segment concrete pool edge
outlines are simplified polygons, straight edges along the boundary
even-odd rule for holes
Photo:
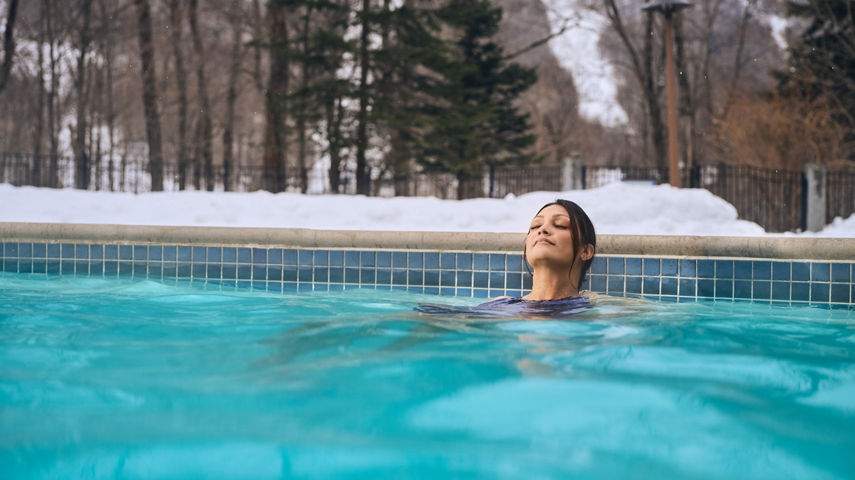
[[[521,252],[524,237],[523,233],[502,233],[324,230],[285,228],[232,227],[202,227],[54,223],[0,222],[0,240],[56,242],[108,242],[134,244],[202,244],[207,245],[306,248],[465,251],[515,253]],[[606,235],[598,235],[598,253],[602,255],[663,256],[678,257],[715,257],[833,261],[850,261],[855,259],[855,238],[739,237],[620,235]]]

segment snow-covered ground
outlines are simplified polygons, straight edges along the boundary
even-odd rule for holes
[[[187,192],[131,194],[48,189],[0,185],[0,222],[34,222],[154,225],[227,226],[330,229],[501,232],[524,232],[531,218],[541,206],[557,198],[566,198],[579,203],[588,213],[599,233],[610,234],[752,236],[767,235],[759,225],[738,219],[734,206],[702,189],[678,189],[665,185],[656,186],[620,183],[614,183],[596,189],[561,192],[537,192],[501,199],[444,200],[422,197],[383,198],[339,195],[304,195],[291,193],[271,194],[266,192],[232,193]],[[800,234],[836,237],[855,237],[855,214],[846,220],[839,219],[818,234]]]

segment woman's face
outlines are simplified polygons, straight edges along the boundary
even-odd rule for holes
[[[551,268],[558,268],[565,267],[569,270],[576,254],[574,244],[574,233],[571,228],[571,220],[566,210],[560,205],[548,205],[532,219],[526,239],[526,259],[536,270],[539,264],[549,264]]]

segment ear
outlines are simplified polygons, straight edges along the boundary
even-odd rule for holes
[[[585,244],[582,248],[580,252],[580,257],[583,261],[587,261],[594,257],[595,250],[594,246],[590,244]]]

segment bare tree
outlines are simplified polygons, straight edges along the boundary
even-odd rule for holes
[[[18,0],[11,0],[9,5],[6,24],[3,37],[3,61],[0,65],[0,93],[4,90],[10,75],[15,51],[14,28],[17,14]]]
[[[733,60],[733,66],[727,90],[724,109],[721,116],[726,117],[736,94],[739,79],[743,69],[743,56],[745,49],[746,36],[753,9],[757,2],[756,0],[749,0],[744,3],[742,17],[739,22],[738,33],[737,50]]]
[[[262,15],[262,9],[260,4],[260,0],[252,0],[252,22],[253,44],[253,74],[254,84],[258,92],[263,95],[265,91],[265,84],[262,72],[262,64],[261,45],[265,36],[265,24]]]
[[[614,0],[603,0],[604,12],[612,27],[622,43],[630,60],[632,73],[636,80],[642,93],[648,122],[645,126],[649,129],[649,135],[652,140],[655,163],[663,167],[667,159],[666,155],[665,130],[659,100],[659,90],[654,73],[653,39],[654,19],[652,14],[647,14],[645,20],[643,43],[641,54],[625,22],[620,9]]]
[[[88,189],[90,173],[89,156],[86,147],[87,124],[86,120],[87,106],[86,82],[87,78],[87,55],[91,40],[90,24],[91,22],[92,0],[82,0],[80,7],[80,21],[81,25],[79,31],[78,52],[75,83],[76,109],[76,124],[74,128],[74,137],[73,148],[75,156],[75,187],[82,189]]]
[[[39,15],[36,39],[37,50],[37,66],[36,70],[38,78],[36,83],[37,93],[37,97],[34,128],[32,136],[32,148],[34,153],[35,159],[33,176],[36,180],[36,186],[43,186],[42,158],[41,160],[45,111],[45,98],[46,94],[45,90],[44,47],[44,30],[45,21],[44,17]]]
[[[142,97],[145,114],[145,119],[149,150],[149,168],[151,176],[151,187],[153,191],[163,191],[163,164],[162,143],[160,125],[160,119],[157,101],[157,90],[155,64],[155,54],[152,36],[151,14],[148,0],[134,0],[137,12],[139,45],[140,49],[142,86]]]
[[[300,73],[298,90],[299,94],[295,102],[293,111],[295,118],[297,138],[297,159],[301,192],[306,193],[308,186],[307,136],[309,108],[308,99],[311,78],[310,51],[310,39],[313,30],[312,15],[314,9],[312,3],[307,3],[303,8],[303,14],[300,20],[299,43],[300,55],[302,59]]]
[[[726,114],[732,99],[746,94],[756,96],[772,87],[773,80],[769,72],[782,62],[782,53],[775,42],[767,22],[756,15],[760,4],[759,0],[711,0],[695,3],[695,7],[674,15],[674,35],[680,96],[678,102],[681,143],[685,148],[680,155],[685,167],[705,162],[711,129]],[[602,14],[608,22],[608,28],[601,40],[601,47],[616,65],[627,67],[619,71],[627,78],[618,95],[622,105],[630,116],[631,127],[644,147],[645,157],[665,158],[665,127],[662,115],[664,101],[661,92],[664,81],[664,51],[661,15],[643,14],[638,3],[630,0],[599,0],[586,3],[589,7]],[[766,8],[779,8],[769,3]]]
[[[54,14],[54,0],[43,0],[41,5],[43,18],[45,18],[45,27],[49,49],[48,53],[49,57],[50,85],[47,97],[48,132],[50,146],[49,154],[50,158],[49,179],[48,186],[55,187],[59,186],[59,169],[58,165],[59,147],[58,142],[59,109],[58,102],[60,79],[58,68],[57,37]]]
[[[196,63],[196,74],[200,107],[198,129],[199,146],[201,147],[201,160],[204,171],[207,191],[213,191],[215,182],[213,176],[213,153],[212,149],[213,137],[213,127],[210,102],[208,94],[208,87],[205,75],[205,55],[198,23],[198,0],[188,0],[188,19],[190,25]],[[195,186],[198,190],[200,186],[198,181],[199,177],[197,173]],[[197,158],[197,172],[200,170]]]
[[[270,192],[279,192],[285,189],[288,142],[288,129],[287,125],[290,63],[289,58],[289,43],[286,7],[278,0],[269,0],[268,5],[269,29],[269,46],[270,66],[265,98],[266,118],[264,150],[264,188]]]
[[[695,130],[696,110],[688,71],[686,45],[684,30],[685,17],[678,14],[674,20],[674,40],[676,52],[675,60],[679,90],[678,108],[679,124],[682,128],[682,132],[677,132],[681,137],[680,144],[684,150],[683,158],[685,162],[684,169],[689,170],[695,162],[695,143],[696,139]]]
[[[230,11],[232,34],[231,65],[230,63],[226,101],[226,114],[222,138],[223,146],[223,175],[224,191],[230,191],[231,177],[234,162],[233,158],[234,140],[235,104],[238,96],[237,87],[238,78],[240,71],[243,48],[242,47],[242,12],[239,7],[233,6]]]
[[[181,43],[182,39],[182,28],[183,20],[181,0],[169,0],[170,22],[170,35],[175,73],[175,86],[178,91],[178,118],[177,133],[178,137],[177,162],[179,189],[183,191],[186,187],[188,164],[187,140],[188,118],[187,72],[185,68],[183,51]]]

